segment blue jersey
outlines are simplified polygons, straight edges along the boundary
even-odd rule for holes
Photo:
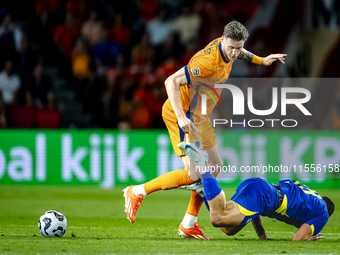
[[[278,207],[279,193],[277,189],[270,183],[264,179],[256,178],[252,178],[243,181],[238,187],[234,196],[230,199],[235,202],[239,208],[242,214],[246,216],[242,224],[246,224],[255,218],[260,215],[270,217],[294,226],[298,228],[305,223],[311,226],[313,236],[319,233],[328,221],[328,214],[326,202],[322,198],[316,191],[310,189],[306,186],[298,181],[284,180],[277,183],[282,192],[283,198],[282,204]]]

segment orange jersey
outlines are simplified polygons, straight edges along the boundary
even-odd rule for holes
[[[221,37],[211,42],[203,49],[198,52],[192,57],[187,66],[184,67],[188,85],[181,86],[180,90],[181,96],[181,104],[185,113],[190,113],[195,123],[199,124],[200,122],[205,120],[211,113],[218,102],[219,102],[222,89],[215,89],[214,84],[224,81],[228,78],[232,67],[232,61],[228,61],[223,54],[221,46]],[[166,116],[172,119],[177,118],[173,113],[169,98],[164,105],[165,109]],[[206,93],[207,102],[206,115],[201,115],[201,95]]]

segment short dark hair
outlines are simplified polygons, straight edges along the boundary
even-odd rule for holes
[[[335,209],[335,205],[334,204],[331,200],[331,199],[325,196],[322,197],[325,202],[326,202],[328,214],[330,216],[332,215]]]
[[[246,41],[249,35],[249,33],[247,29],[239,22],[235,20],[233,20],[225,26],[223,35],[225,36],[223,37],[229,38],[236,41],[240,41],[242,40]]]

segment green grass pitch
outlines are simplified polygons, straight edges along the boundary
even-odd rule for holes
[[[180,238],[177,233],[177,229],[184,215],[190,196],[190,192],[182,190],[162,191],[149,195],[144,201],[144,206],[140,208],[137,214],[136,223],[132,224],[127,220],[124,211],[124,201],[120,187],[110,190],[102,190],[96,187],[75,186],[71,187],[59,186],[14,186],[0,185],[0,254],[11,254],[15,253],[26,254],[62,254],[66,253],[79,254],[136,253],[167,253],[242,254],[332,254],[340,253],[340,190],[319,190],[320,195],[326,195],[332,198],[336,206],[336,210],[323,231],[326,240],[315,242],[292,242],[291,237],[296,228],[268,218],[263,218],[263,224],[271,241],[259,240],[250,224],[234,237],[228,237],[210,224],[208,212],[203,205],[199,218],[199,224],[205,226],[204,233],[213,238],[213,240],[199,240]],[[41,235],[38,229],[38,218],[46,211],[51,209],[61,211],[68,219],[68,230],[62,238],[46,238]],[[230,198],[235,189],[224,189],[227,198]]]

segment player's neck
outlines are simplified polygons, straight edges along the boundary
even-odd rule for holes
[[[223,51],[223,54],[226,60],[229,61],[230,61],[230,60],[227,55],[227,53],[226,55]]]

